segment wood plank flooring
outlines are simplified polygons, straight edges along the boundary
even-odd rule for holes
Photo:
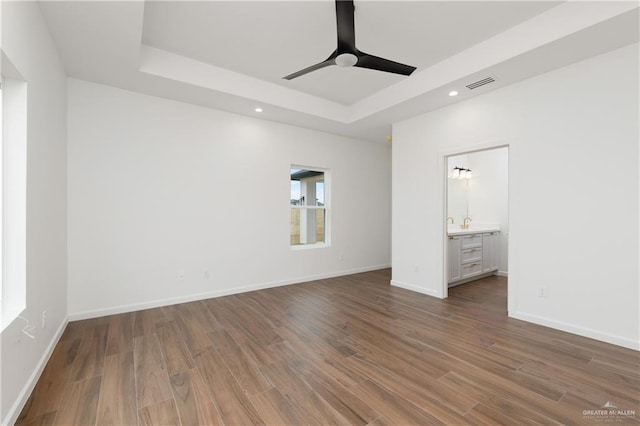
[[[451,289],[445,301],[389,286],[390,270],[372,272],[70,323],[19,418],[18,425],[247,425],[251,424],[310,425],[538,424],[640,423],[640,353],[506,317],[506,278],[491,277]],[[635,414],[599,417],[584,410],[599,410],[607,401],[621,410],[635,410]]]

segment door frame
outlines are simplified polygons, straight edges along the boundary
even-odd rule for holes
[[[514,167],[512,167],[514,155],[514,150],[515,144],[504,140],[497,140],[476,145],[466,146],[439,152],[438,155],[440,187],[442,188],[442,202],[441,223],[444,224],[441,236],[441,243],[443,255],[443,280],[441,290],[442,299],[448,298],[448,277],[449,273],[448,262],[448,235],[447,231],[448,227],[447,223],[448,211],[448,158],[455,156],[491,150],[506,147],[508,151],[508,207],[507,216],[509,225],[507,267],[507,273],[509,274],[511,270],[512,256],[512,229],[513,215],[512,202],[514,191]],[[507,312],[514,312],[517,288],[517,280],[510,276],[507,285]]]

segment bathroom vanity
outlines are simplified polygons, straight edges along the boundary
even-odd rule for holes
[[[498,258],[500,239],[500,228],[486,228],[484,229],[449,229],[448,234],[448,262],[449,266],[448,285],[450,287],[464,283],[493,274],[498,270]]]

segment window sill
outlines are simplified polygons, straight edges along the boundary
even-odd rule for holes
[[[310,249],[325,248],[330,247],[330,243],[317,243],[313,244],[308,244],[292,245],[290,246],[291,250],[297,251],[300,250],[306,250]]]

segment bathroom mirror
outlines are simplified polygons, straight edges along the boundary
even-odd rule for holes
[[[448,217],[452,217],[454,220],[456,225],[462,224],[464,218],[468,216],[468,186],[469,180],[465,179],[456,179],[448,178]]]
[[[449,157],[447,162],[448,166],[447,172],[448,174],[447,183],[447,216],[454,219],[456,227],[463,223],[464,218],[469,216],[469,211],[468,203],[469,195],[469,179],[464,179],[452,177],[454,169],[468,169],[468,154],[463,154],[457,156]]]

